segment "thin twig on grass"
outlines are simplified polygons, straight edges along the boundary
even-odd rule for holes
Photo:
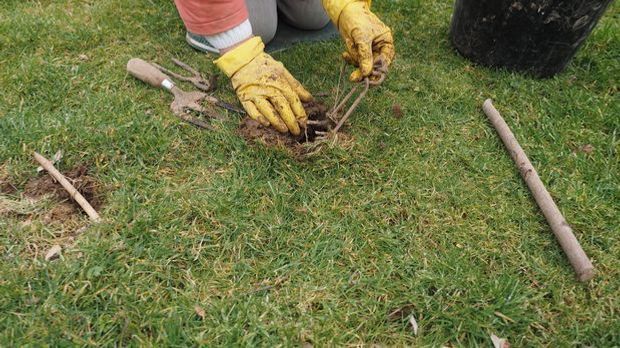
[[[84,210],[88,214],[92,221],[96,222],[100,222],[101,220],[99,215],[96,211],[90,204],[78,191],[54,166],[50,161],[38,153],[34,151],[34,158],[54,179],[58,181],[69,194],[69,196],[75,200]]]

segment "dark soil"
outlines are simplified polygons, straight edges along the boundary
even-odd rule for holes
[[[301,143],[306,142],[313,142],[317,136],[316,131],[327,131],[334,126],[331,122],[326,116],[327,108],[323,103],[319,102],[310,102],[303,105],[308,116],[308,120],[315,121],[330,121],[330,126],[319,126],[309,125],[304,133],[296,140]]]
[[[271,127],[265,127],[258,122],[246,116],[242,121],[238,129],[238,133],[245,139],[250,142],[258,141],[270,147],[284,147],[289,149],[298,155],[303,154],[305,150],[302,144],[315,141],[317,137],[317,131],[327,131],[335,125],[329,120],[329,124],[324,126],[309,125],[299,136],[294,136],[289,133],[281,133]],[[319,102],[303,103],[309,120],[316,121],[328,121],[326,114],[327,108],[325,105]]]
[[[41,175],[27,182],[24,188],[24,195],[31,198],[37,199],[46,196],[50,196],[59,203],[46,214],[44,219],[48,222],[60,221],[61,222],[68,219],[73,215],[78,214],[85,214],[82,209],[69,195],[65,189],[46,172],[42,172]],[[93,177],[88,175],[88,167],[84,165],[78,165],[63,174],[95,209],[99,210],[103,204],[102,198],[100,194],[100,185]]]

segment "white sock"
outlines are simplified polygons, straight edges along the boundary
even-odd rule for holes
[[[249,19],[247,19],[237,26],[230,29],[221,33],[213,35],[206,35],[204,36],[211,45],[219,50],[230,47],[247,39],[252,36],[252,28]]]

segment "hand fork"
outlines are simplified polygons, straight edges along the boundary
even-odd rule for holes
[[[209,93],[217,88],[216,79],[217,81],[217,75],[213,75],[209,80],[205,79],[198,71],[187,64],[177,59],[171,58],[174,64],[189,72],[192,76],[184,76],[171,71],[157,64],[153,63],[152,65],[154,66],[162,72],[174,78],[178,81],[188,82],[193,84],[197,88],[200,90]]]
[[[193,92],[186,92],[177,87],[171,79],[165,74],[144,60],[137,58],[132,58],[127,65],[127,70],[131,75],[152,86],[164,88],[173,94],[175,98],[171,105],[171,110],[176,116],[184,121],[201,128],[214,129],[210,124],[188,114],[188,111],[194,111],[203,115],[222,120],[224,117],[218,114],[211,112],[200,103],[205,100],[214,104],[218,100],[204,93],[195,91]]]
[[[178,81],[188,82],[193,84],[197,88],[205,92],[213,92],[217,87],[217,76],[215,75],[208,79],[204,78],[200,73],[200,72],[189,65],[177,59],[171,58],[174,64],[189,72],[192,76],[184,76],[171,71],[155,63],[151,64],[162,72],[171,76]],[[238,108],[231,104],[227,103],[215,98],[212,98],[215,100],[214,104],[227,110],[243,114],[245,114],[245,111]]]

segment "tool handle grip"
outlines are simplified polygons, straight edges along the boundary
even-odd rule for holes
[[[139,58],[132,58],[127,64],[127,70],[130,74],[138,79],[155,87],[163,87],[170,90],[174,85],[171,79],[165,74],[149,63]]]

